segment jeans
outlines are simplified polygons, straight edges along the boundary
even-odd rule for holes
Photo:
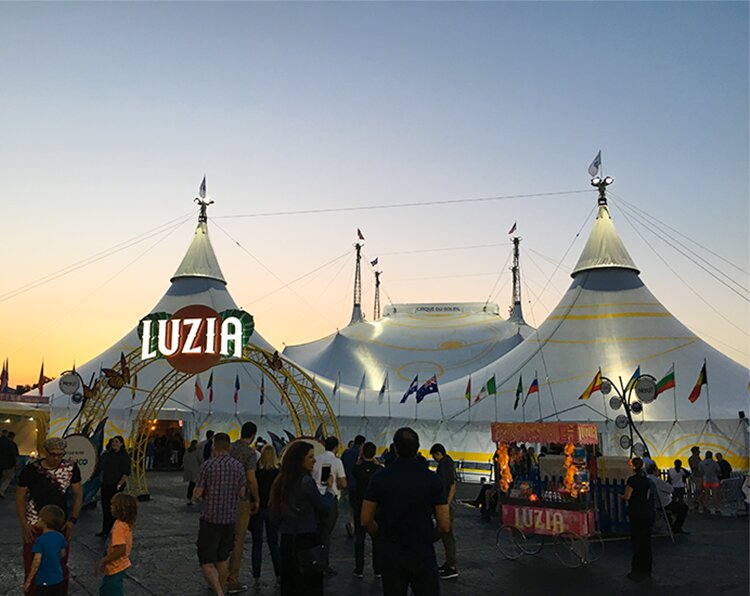
[[[261,573],[261,565],[263,545],[263,533],[265,528],[266,538],[269,548],[275,576],[279,577],[281,573],[279,542],[278,527],[272,523],[270,516],[270,512],[268,508],[261,508],[250,520],[250,529],[252,536],[252,569],[254,578],[259,578]]]
[[[188,484],[187,491],[187,499],[188,501],[192,500],[192,498],[194,490],[196,483],[192,481],[191,480]]]
[[[332,551],[330,550],[331,540],[331,536],[333,532],[339,515],[338,508],[338,499],[335,499],[333,506],[326,516],[321,520],[320,533],[321,541],[325,548],[325,552],[328,554]]]
[[[442,535],[442,541],[445,549],[446,561],[446,565],[451,568],[456,568],[456,544],[455,537],[453,532],[454,528],[454,520],[455,508],[452,504],[449,508],[450,514],[450,531],[447,533]]]
[[[354,502],[352,506],[354,522],[355,538],[355,571],[362,573],[364,568],[366,529],[360,525],[361,503]],[[379,541],[374,537],[372,540],[372,560],[373,570],[375,574],[381,574],[382,570]]]
[[[438,596],[440,592],[440,582],[437,564],[433,548],[431,544],[428,551],[417,556],[413,551],[405,551],[397,545],[385,543],[382,546],[382,580],[384,596],[407,596],[409,586],[415,596]]]

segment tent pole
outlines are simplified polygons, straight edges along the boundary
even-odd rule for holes
[[[707,399],[708,417],[709,422],[711,419],[710,396],[709,384],[707,371],[707,367],[706,358],[704,358],[704,368],[706,371],[706,395]]]

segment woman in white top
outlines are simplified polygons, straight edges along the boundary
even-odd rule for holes
[[[690,475],[689,471],[682,467],[682,463],[680,459],[676,459],[674,462],[674,467],[668,470],[668,479],[673,488],[673,492],[672,497],[675,502],[683,502],[685,493],[685,481]]]

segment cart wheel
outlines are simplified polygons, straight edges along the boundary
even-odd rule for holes
[[[563,532],[558,534],[555,540],[555,553],[560,562],[567,567],[574,568],[579,567],[587,563],[586,551],[587,549],[586,540],[577,534],[572,532]]]
[[[509,525],[504,525],[497,531],[496,542],[497,549],[502,553],[504,557],[510,560],[515,560],[522,556],[525,552],[526,538],[524,534],[516,527]]]
[[[525,543],[522,544],[521,547],[525,554],[531,555],[535,555],[539,553],[543,548],[545,539],[544,535],[534,534],[524,534],[525,538]]]
[[[597,533],[591,535],[586,539],[586,562],[589,563],[594,562],[602,556],[604,548],[604,545],[601,534],[597,532]]]

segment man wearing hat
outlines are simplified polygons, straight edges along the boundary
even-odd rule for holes
[[[29,463],[23,468],[19,477],[16,495],[16,512],[21,526],[24,545],[23,550],[25,576],[29,571],[33,557],[32,545],[37,537],[42,534],[42,529],[39,525],[39,512],[45,505],[56,505],[66,513],[66,522],[62,530],[68,542],[63,561],[63,594],[68,595],[68,572],[67,561],[72,533],[82,506],[81,474],[77,464],[64,459],[67,446],[65,439],[53,437],[45,441],[43,449],[44,457]],[[69,489],[73,495],[73,503],[69,512],[67,505],[67,496]],[[25,595],[30,596],[34,594],[33,584]]]

